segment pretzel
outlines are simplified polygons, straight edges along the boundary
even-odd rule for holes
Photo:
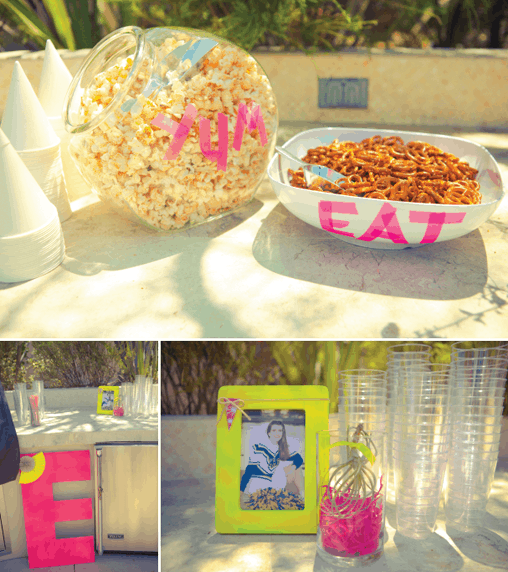
[[[354,196],[383,200],[440,204],[454,204],[465,205],[480,204],[482,199],[479,183],[475,179],[479,171],[457,157],[425,142],[413,141],[404,144],[403,138],[396,136],[382,137],[377,135],[357,143],[349,141],[340,142],[336,139],[330,145],[309,149],[302,161],[327,167],[343,174],[344,178],[333,184],[320,179],[308,186],[301,168],[295,171],[288,169],[291,186],[312,190],[317,190],[341,195]]]

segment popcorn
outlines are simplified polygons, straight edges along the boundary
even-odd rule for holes
[[[79,163],[82,171],[101,197],[121,207],[126,204],[145,224],[160,230],[179,229],[188,224],[194,224],[237,207],[250,200],[264,175],[275,140],[277,115],[275,99],[267,78],[253,58],[234,45],[219,43],[195,69],[181,81],[176,78],[190,66],[190,61],[180,62],[177,70],[172,73],[173,85],[148,98],[140,97],[138,110],[125,114],[119,109],[96,128],[80,136],[79,142],[71,146],[71,152]],[[88,121],[104,109],[120,89],[132,66],[132,58],[128,58],[98,75],[82,96],[80,112],[83,121]],[[210,119],[210,142],[212,151],[217,149],[219,112],[228,118],[227,171],[219,170],[216,158],[205,158],[200,145],[200,118]],[[163,114],[168,128],[172,122],[180,123],[190,103],[197,111],[197,116],[176,158],[165,161],[164,156],[174,138],[173,134],[151,123],[159,114]],[[262,144],[262,137],[257,128],[244,129],[241,146],[235,145],[235,128],[239,111],[246,108],[250,114],[259,105],[266,131],[266,145]],[[150,64],[146,61],[131,86],[127,99],[138,97],[150,78]],[[159,59],[191,38],[187,33],[179,32],[167,38],[157,50]]]

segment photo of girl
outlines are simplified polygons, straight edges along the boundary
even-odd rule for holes
[[[254,422],[245,424],[242,428],[242,466],[240,487],[241,495],[241,508],[246,508],[250,495],[265,489],[295,494],[299,499],[304,500],[304,445],[305,436],[304,411],[286,411],[282,412],[266,411],[253,412],[248,411]],[[271,421],[266,421],[266,417],[273,417]],[[248,441],[248,451],[244,448]]]
[[[102,396],[102,406],[101,404],[102,409],[106,411],[113,410],[114,402],[114,391],[103,391]]]

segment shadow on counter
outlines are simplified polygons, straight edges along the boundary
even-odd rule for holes
[[[484,291],[488,276],[486,251],[480,230],[476,230],[458,239],[395,251],[374,249],[348,244],[300,220],[279,203],[264,220],[253,242],[253,255],[260,264],[275,273],[311,283],[359,292],[366,292],[394,297],[433,300],[456,300],[468,298]]]

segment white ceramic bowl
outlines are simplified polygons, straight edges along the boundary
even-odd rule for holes
[[[296,171],[299,165],[275,152],[267,170],[272,186],[282,204],[292,213],[305,222],[330,233],[348,243],[379,249],[400,249],[458,238],[476,229],[491,216],[499,205],[504,195],[500,170],[494,158],[483,146],[463,139],[442,135],[375,129],[318,128],[299,133],[284,144],[283,148],[300,158],[304,157],[308,149],[330,144],[333,140],[358,142],[376,135],[401,137],[406,145],[410,141],[426,142],[453,154],[479,171],[477,176],[483,201],[478,205],[445,205],[421,203],[409,203],[340,195],[291,187],[287,174],[288,167]]]

